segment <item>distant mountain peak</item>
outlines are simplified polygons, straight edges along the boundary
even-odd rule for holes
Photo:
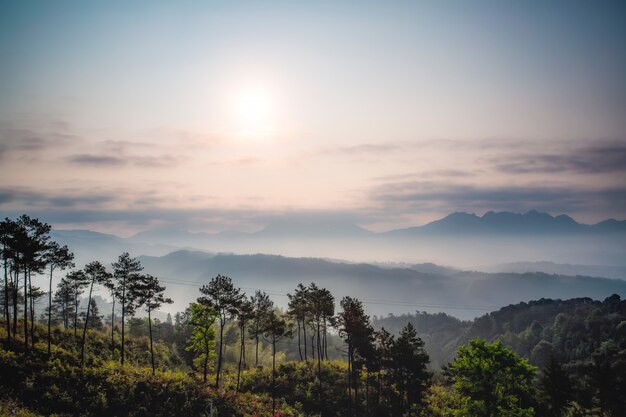
[[[626,231],[626,221],[606,220],[594,225],[581,224],[566,214],[553,215],[533,209],[523,213],[504,211],[497,212],[492,210],[485,212],[481,217],[473,213],[461,212],[455,212],[422,226],[396,230],[388,233],[410,235],[408,234],[432,233],[449,235],[472,234],[496,235],[501,234],[556,234],[621,232]]]

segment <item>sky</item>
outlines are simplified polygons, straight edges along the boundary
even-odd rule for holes
[[[257,230],[273,219],[288,216],[343,219],[377,231],[422,224],[458,210],[480,214],[490,210],[524,212],[531,209],[569,215],[585,223],[626,216],[626,3],[614,1],[439,1],[176,1],[60,1],[1,1],[0,6],[0,214],[11,216],[26,212],[61,228],[86,228],[126,235],[153,227],[173,227],[196,231]]]

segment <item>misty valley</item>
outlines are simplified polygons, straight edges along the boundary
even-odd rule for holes
[[[603,265],[596,259],[589,265],[529,261],[484,265],[473,270],[406,259],[394,262],[360,262],[323,258],[202,251],[202,243],[220,241],[214,236],[168,242],[167,235],[145,233],[126,239],[90,231],[57,230],[24,214],[13,221],[6,217],[1,227],[4,288],[0,297],[4,308],[0,370],[4,413],[22,412],[49,415],[159,415],[378,416],[519,415],[572,416],[577,415],[620,416],[624,408],[626,364],[626,282],[623,264]],[[503,230],[498,240],[539,239],[550,233],[560,240],[601,240],[623,246],[626,236],[624,230],[550,230],[545,224],[534,230],[524,218],[538,214],[499,214],[524,219],[524,228]],[[488,225],[469,230],[457,229],[443,235],[482,245]],[[292,239],[307,240],[307,230],[286,228],[274,243],[289,246]],[[321,225],[312,240],[319,246],[337,237],[337,228]],[[410,240],[417,252],[424,241]],[[542,218],[554,223],[558,219],[543,213]]]

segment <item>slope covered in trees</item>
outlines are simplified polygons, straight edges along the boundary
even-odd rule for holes
[[[337,300],[331,291],[314,283],[296,285],[285,311],[275,307],[271,296],[259,290],[249,298],[230,277],[219,274],[197,290],[195,301],[184,311],[162,322],[154,319],[153,312],[169,300],[158,277],[143,273],[143,264],[125,252],[109,267],[94,260],[79,270],[73,265],[71,252],[50,241],[49,226],[27,216],[2,222],[3,312],[0,334],[0,408],[23,407],[45,415],[207,415],[212,407],[218,416],[421,416],[619,416],[626,405],[626,303],[617,294],[598,302],[587,298],[567,300],[541,300],[513,305],[470,321],[461,321],[444,314],[417,314],[370,319],[361,300],[347,296]],[[55,290],[46,295],[52,302],[41,317],[35,314],[35,301],[47,294],[31,284],[38,274],[52,279],[55,270],[68,269]],[[108,292],[113,301],[109,324],[104,324],[93,295],[94,287]],[[148,317],[134,317],[143,308]],[[122,312],[116,316],[115,302]]]

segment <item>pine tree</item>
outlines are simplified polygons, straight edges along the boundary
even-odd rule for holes
[[[51,242],[45,255],[45,260],[49,267],[49,288],[48,299],[49,303],[48,310],[48,324],[47,333],[48,339],[47,350],[49,356],[51,353],[51,328],[52,306],[52,283],[54,270],[57,269],[63,270],[69,268],[73,268],[75,265],[73,261],[74,257],[74,253],[70,252],[67,246],[61,247],[57,242]]]
[[[57,289],[54,295],[54,299],[53,300],[60,319],[66,331],[69,327],[69,319],[74,313],[74,303],[71,301],[74,299],[72,282],[67,277],[63,277],[57,285]]]
[[[198,299],[198,303],[211,307],[218,315],[220,329],[218,359],[215,387],[219,389],[223,357],[224,340],[223,339],[223,331],[227,320],[236,316],[236,306],[240,303],[243,296],[239,288],[235,288],[230,277],[218,275],[211,280],[209,284],[201,287],[200,291],[203,295]]]
[[[245,368],[246,360],[245,344],[246,336],[246,329],[248,325],[254,318],[254,310],[251,301],[244,296],[237,307],[237,322],[240,334],[240,350],[237,375],[237,383],[236,388],[239,392],[240,384],[240,374],[241,376],[242,362]]]
[[[16,222],[17,226],[14,240],[16,257],[15,266],[19,265],[23,274],[24,290],[24,335],[25,347],[28,348],[28,324],[29,290],[32,294],[31,274],[35,273],[41,273],[45,266],[45,253],[48,247],[50,238],[49,234],[51,229],[50,225],[43,223],[24,214],[19,217]]]
[[[253,314],[252,325],[250,332],[251,336],[255,339],[255,366],[259,367],[259,349],[260,337],[263,333],[262,331],[268,316],[271,312],[273,308],[273,303],[265,292],[257,290],[251,300],[254,312]]]
[[[112,276],[100,262],[95,261],[85,265],[84,272],[89,282],[89,293],[82,337],[81,348],[81,366],[84,366],[84,352],[87,329],[90,317],[90,313],[93,289],[95,284],[108,285],[111,283]]]
[[[144,269],[138,260],[130,257],[129,252],[125,252],[119,256],[118,261],[112,264],[114,272],[113,274],[114,280],[114,295],[120,301],[122,310],[121,335],[121,364],[124,365],[125,355],[125,324],[126,314],[133,316],[136,308],[136,294],[130,289],[140,281],[141,277],[139,273]]]
[[[143,275],[137,285],[132,288],[135,297],[138,301],[138,305],[144,305],[148,314],[149,334],[152,372],[154,376],[155,373],[155,362],[153,346],[152,320],[151,315],[152,311],[159,308],[164,304],[172,304],[172,300],[164,296],[165,287],[159,284],[158,278],[148,274],[149,275]]]
[[[359,372],[365,361],[373,359],[375,354],[374,341],[374,331],[369,320],[369,316],[365,314],[362,303],[358,300],[351,297],[344,297],[340,304],[342,309],[337,318],[340,334],[347,343],[348,352],[348,416],[352,416],[352,396],[351,392],[354,388],[354,411],[356,416],[359,416],[358,403],[358,389],[359,383],[358,376]]]
[[[392,344],[393,372],[393,376],[399,391],[399,409],[400,415],[403,415],[405,410],[404,403],[405,392],[407,399],[409,409],[413,404],[418,404],[423,399],[423,395],[430,381],[431,374],[427,369],[429,358],[424,348],[424,342],[418,337],[413,325],[409,322],[403,329],[393,345]]]
[[[90,278],[87,276],[83,270],[77,270],[71,272],[67,274],[65,278],[69,283],[71,289],[71,293],[74,300],[74,308],[73,306],[74,318],[73,324],[74,330],[74,337],[77,338],[77,331],[79,308],[79,303],[80,295],[84,292],[85,288],[89,286],[90,282]]]
[[[265,337],[269,339],[272,345],[272,415],[275,415],[276,401],[275,397],[276,393],[276,368],[275,364],[276,354],[276,343],[283,339],[292,337],[292,332],[285,319],[277,314],[276,311],[272,310],[267,317],[262,331]]]
[[[307,355],[306,319],[308,311],[308,288],[300,283],[296,288],[294,294],[287,294],[289,301],[287,314],[296,321],[298,342],[298,348],[300,360],[308,360]],[[303,357],[302,340],[304,340],[304,355]],[[301,329],[303,334],[301,337]]]

